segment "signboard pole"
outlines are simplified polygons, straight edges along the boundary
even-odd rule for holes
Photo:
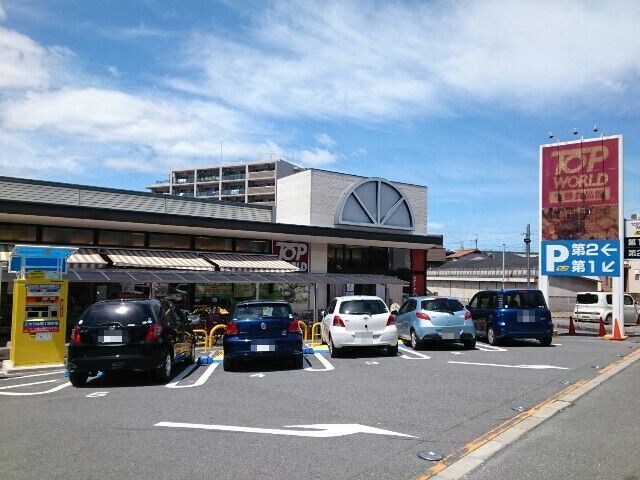
[[[613,339],[624,339],[624,249],[620,247],[617,253],[620,267],[620,273],[612,278],[612,324],[611,324]],[[619,192],[618,226],[619,244],[620,246],[624,245],[624,210],[623,171],[624,167],[623,150],[623,139],[621,135],[619,142],[620,147],[619,152],[618,186]],[[616,321],[619,329],[619,337],[616,331]]]
[[[539,207],[538,240],[538,287],[543,294],[548,306],[550,305],[549,290],[549,276],[542,273],[545,271],[542,264],[542,257],[541,252],[543,251],[542,242],[543,238],[542,231],[542,205],[543,189],[539,187]],[[539,185],[543,186],[543,147],[542,144],[539,148]]]

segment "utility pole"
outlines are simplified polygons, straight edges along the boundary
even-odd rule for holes
[[[531,288],[530,287],[531,276],[530,259],[530,245],[531,241],[530,224],[527,224],[527,226],[524,240],[526,248],[527,271],[527,289]]]
[[[504,291],[505,285],[505,252],[506,246],[503,242],[502,262],[502,288]]]

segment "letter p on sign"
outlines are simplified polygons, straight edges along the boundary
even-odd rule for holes
[[[546,272],[554,272],[556,263],[561,263],[567,261],[569,257],[569,249],[563,245],[554,244],[550,245],[545,245],[546,251]]]

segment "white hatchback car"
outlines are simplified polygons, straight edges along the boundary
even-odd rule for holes
[[[582,292],[577,294],[574,310],[574,318],[579,321],[599,321],[600,317],[604,319],[605,323],[610,324],[612,317],[612,294],[605,292]],[[624,293],[624,324],[640,324],[640,306],[631,295]]]
[[[395,317],[390,312],[382,299],[375,296],[342,296],[332,300],[323,317],[321,330],[322,340],[328,344],[332,359],[340,356],[346,347],[378,346],[386,347],[388,355],[396,356],[398,352],[398,334],[395,323]]]

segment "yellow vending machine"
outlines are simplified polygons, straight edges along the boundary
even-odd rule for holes
[[[10,263],[11,271],[18,273],[14,282],[10,358],[6,368],[62,366],[64,361],[68,289],[68,280],[62,277],[66,274],[66,260],[76,249],[61,247],[30,246],[16,245],[12,253]]]

